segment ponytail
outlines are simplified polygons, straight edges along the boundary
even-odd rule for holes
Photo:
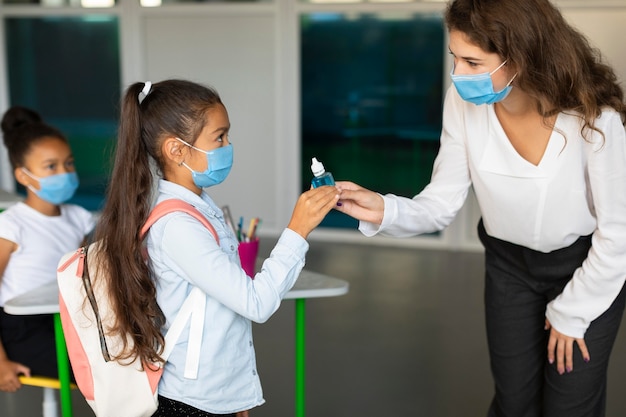
[[[101,243],[98,260],[100,266],[108,271],[110,294],[117,322],[111,332],[121,334],[130,334],[134,340],[132,346],[125,345],[116,359],[123,360],[141,357],[144,362],[156,362],[161,360],[159,356],[164,340],[160,330],[165,318],[156,301],[156,288],[142,254],[140,230],[148,215],[151,207],[151,192],[153,188],[153,176],[150,165],[150,152],[142,135],[140,104],[138,98],[144,84],[136,83],[129,87],[122,101],[117,142],[112,173],[105,203],[96,233],[96,239]]]

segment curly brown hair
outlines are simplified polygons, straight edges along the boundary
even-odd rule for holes
[[[592,47],[586,38],[566,22],[558,9],[547,0],[455,0],[448,4],[444,19],[449,30],[457,30],[467,35],[472,42],[487,52],[496,53],[519,72],[514,82],[516,86],[536,99],[538,113],[546,119],[563,111],[572,111],[580,114],[584,122],[582,129],[583,134],[590,129],[595,130],[595,119],[600,116],[603,107],[611,107],[621,115],[622,123],[626,123],[626,108],[623,91],[612,68],[603,62],[599,50]]]

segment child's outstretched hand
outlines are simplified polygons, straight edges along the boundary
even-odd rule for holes
[[[301,194],[297,201],[290,221],[287,227],[299,234],[306,239],[309,233],[319,225],[329,211],[336,206],[339,199],[339,191],[333,186],[324,186],[311,189]]]

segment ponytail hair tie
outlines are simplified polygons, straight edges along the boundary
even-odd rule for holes
[[[140,105],[146,97],[147,97],[151,90],[152,83],[149,81],[146,81],[142,90],[139,94],[138,97],[138,101]]]

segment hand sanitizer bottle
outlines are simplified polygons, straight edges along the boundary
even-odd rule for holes
[[[322,163],[320,162],[314,157],[312,161],[311,169],[314,175],[311,183],[314,188],[325,185],[334,185],[335,183],[333,176],[330,172],[326,172]]]

